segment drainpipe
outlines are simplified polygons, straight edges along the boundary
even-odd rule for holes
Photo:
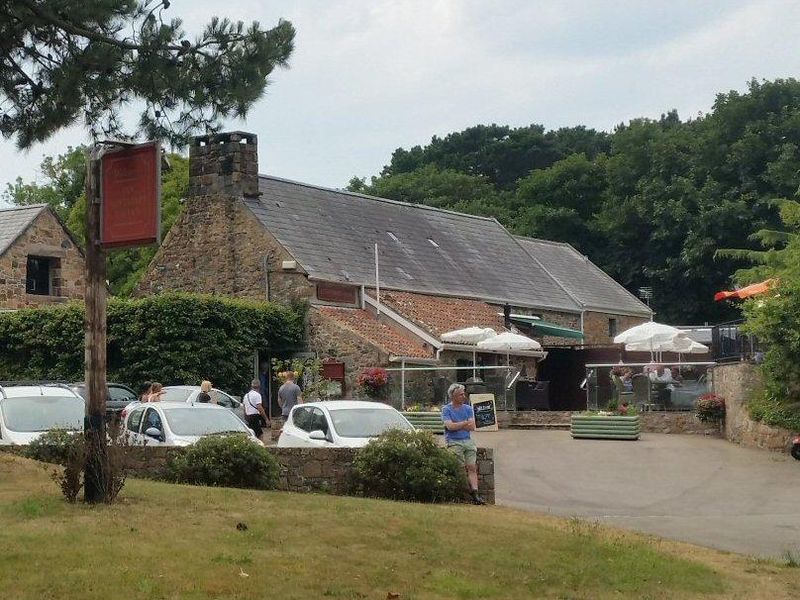
[[[405,360],[401,360],[401,410],[405,410]]]
[[[262,264],[265,274],[265,295],[266,301],[270,301],[270,272],[268,266],[268,257],[264,256],[262,260]]]

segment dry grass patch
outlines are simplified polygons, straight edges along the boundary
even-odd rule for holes
[[[44,470],[36,463],[0,453],[0,573],[5,599],[124,598],[128,599],[185,598],[282,598],[386,598],[389,592],[400,594],[399,599],[542,598],[787,598],[800,582],[800,570],[640,535],[625,533],[578,521],[568,521],[495,507],[435,506],[327,496],[191,487],[130,480],[117,505],[93,507],[64,504]]]

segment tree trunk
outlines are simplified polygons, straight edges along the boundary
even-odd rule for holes
[[[87,210],[86,276],[85,309],[85,377],[87,406],[85,424],[87,451],[84,475],[84,500],[89,503],[107,502],[109,498],[109,471],[105,422],[106,398],[106,255],[100,244],[100,210],[99,169],[100,165],[96,147],[88,152],[86,184]]]

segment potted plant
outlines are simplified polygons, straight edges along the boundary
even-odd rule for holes
[[[725,420],[726,410],[725,399],[717,394],[711,393],[707,393],[698,397],[695,406],[695,414],[700,421],[705,422],[720,423]]]
[[[369,397],[373,399],[383,399],[386,393],[389,381],[389,375],[385,368],[376,367],[363,370],[358,376],[356,382],[360,390]]]

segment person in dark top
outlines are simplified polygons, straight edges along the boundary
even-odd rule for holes
[[[212,389],[212,385],[210,381],[204,380],[200,385],[201,390],[197,397],[197,402],[204,403],[215,403],[209,393]]]

